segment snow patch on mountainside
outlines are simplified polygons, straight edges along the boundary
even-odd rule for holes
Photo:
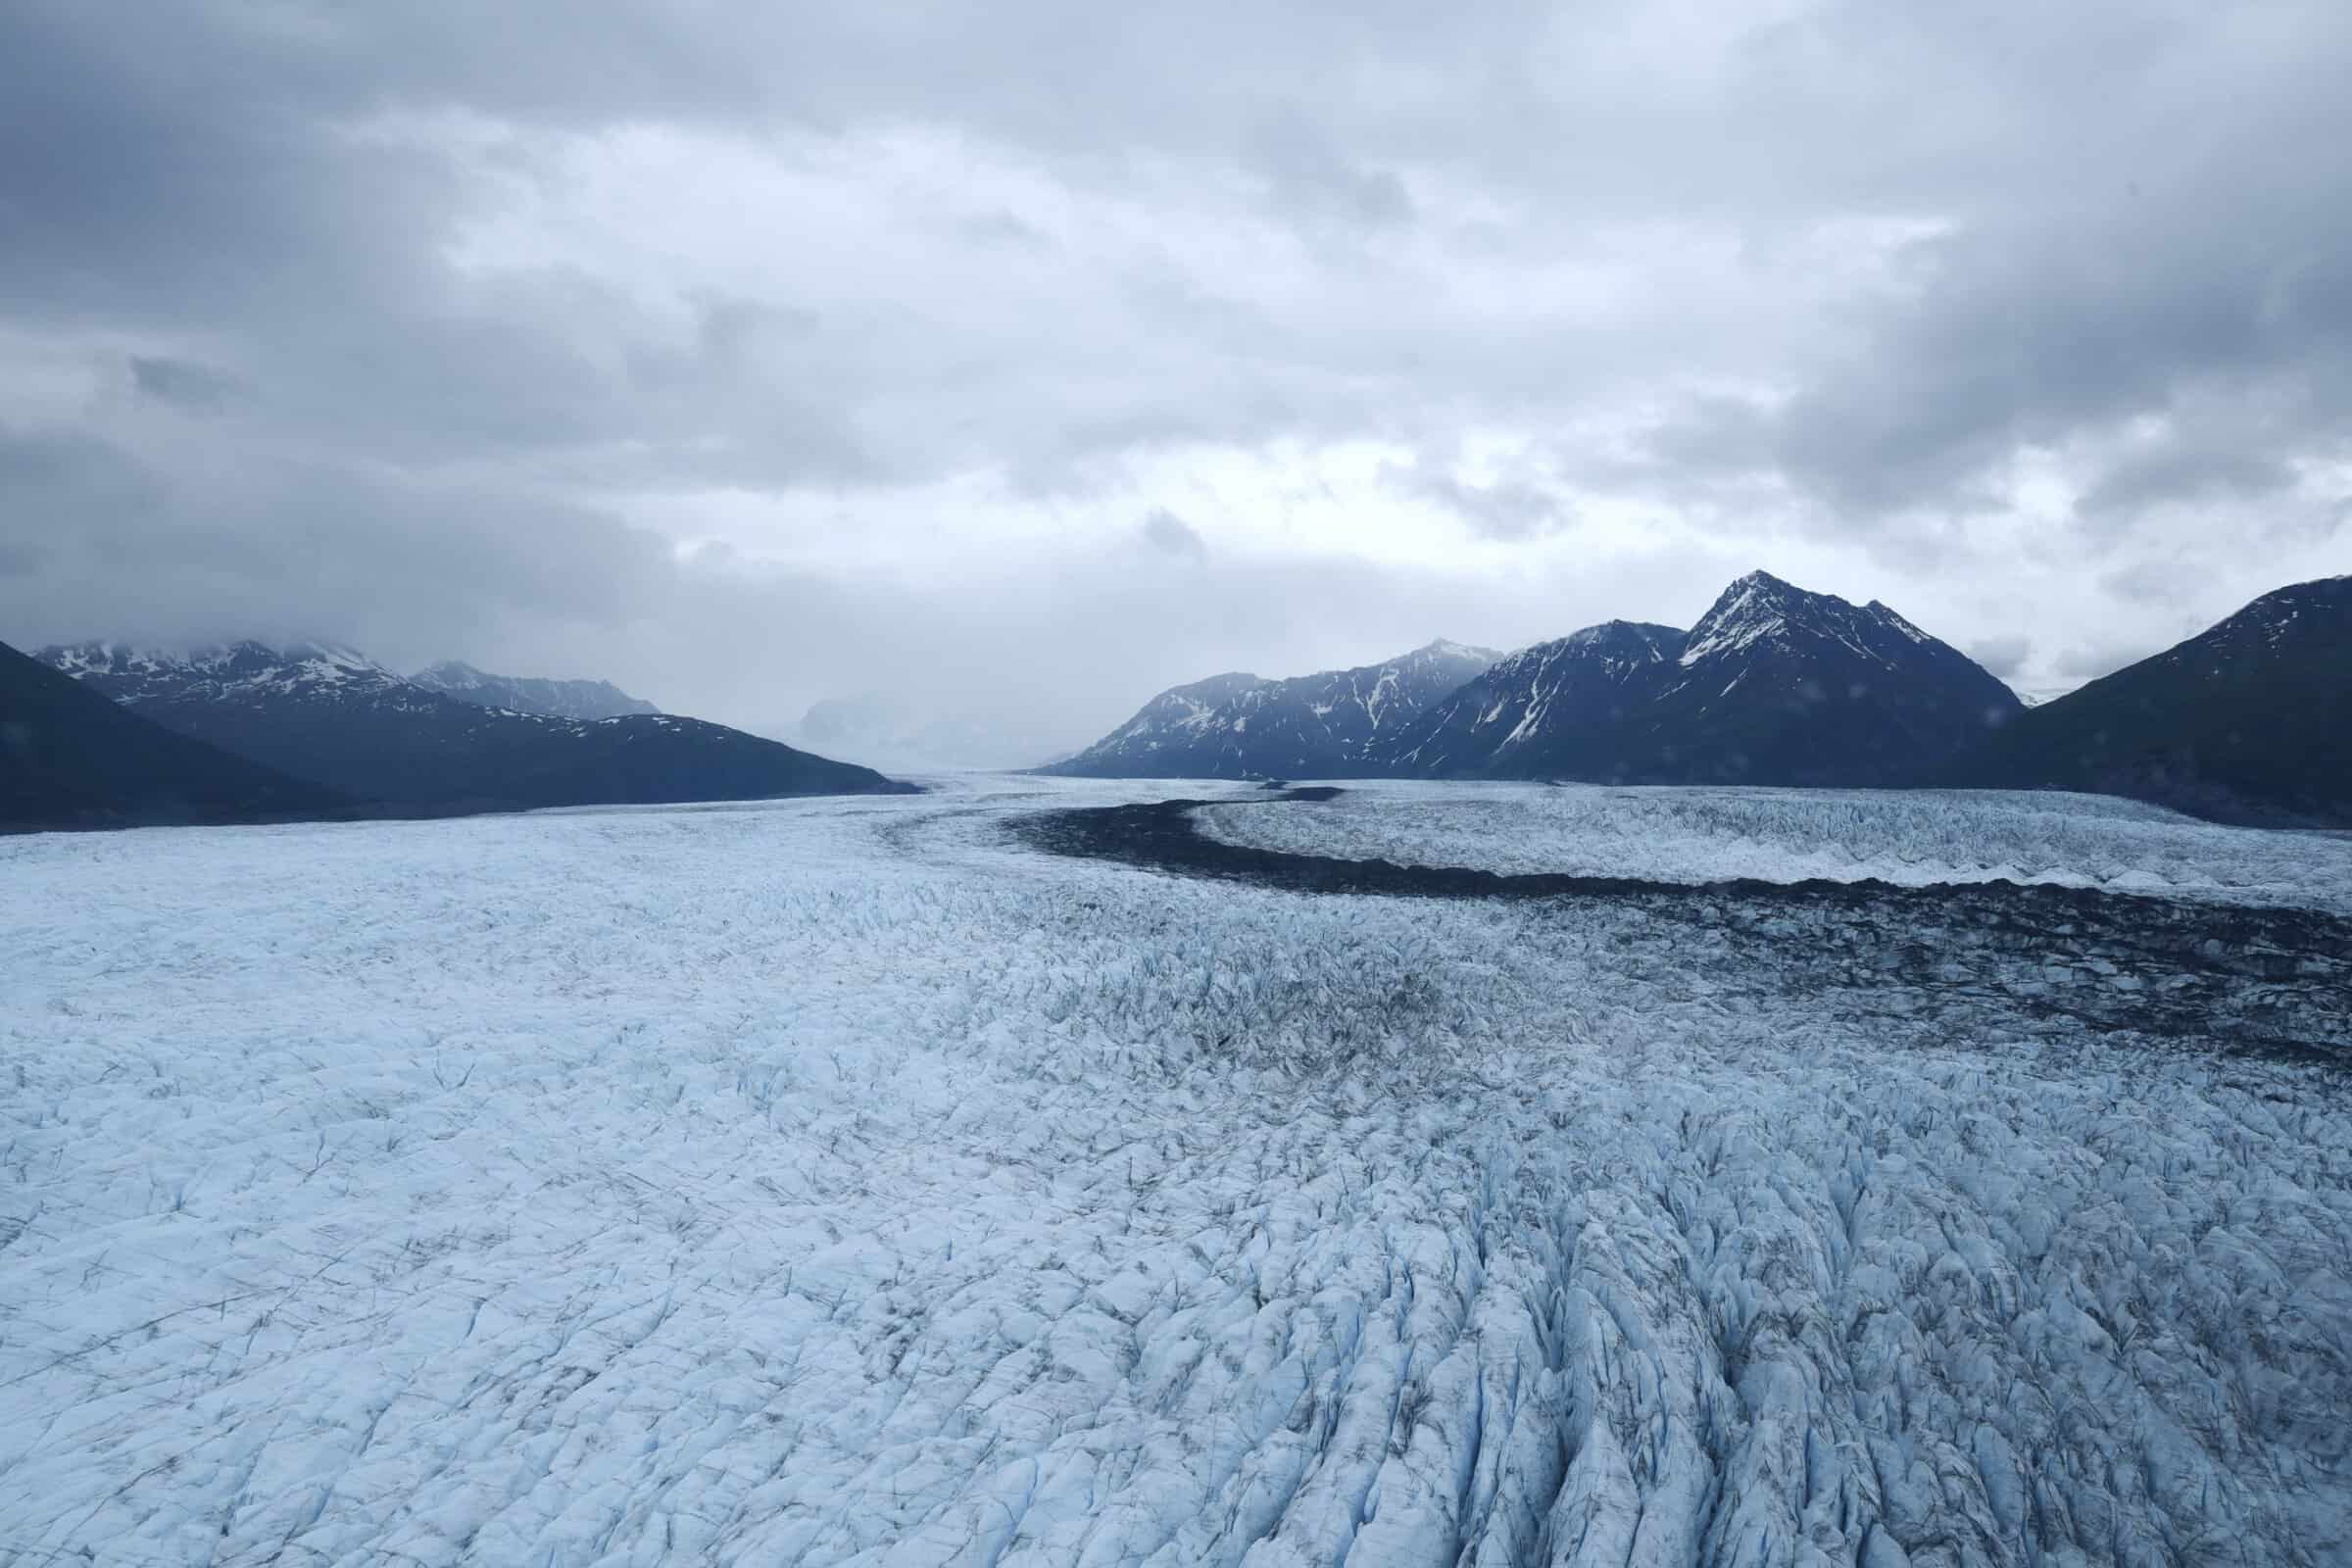
[[[1740,651],[1786,629],[1788,619],[1774,580],[1758,572],[1737,581],[1713,610],[1693,629],[1677,662],[1687,667],[1726,653]]]

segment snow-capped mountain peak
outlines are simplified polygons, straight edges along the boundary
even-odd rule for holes
[[[631,696],[604,680],[518,677],[491,674],[462,662],[448,661],[427,667],[409,677],[415,684],[477,706],[549,717],[589,720],[659,712],[655,705]]]
[[[1519,659],[1551,647],[1621,647],[1654,652],[1658,645],[1658,634],[1666,634],[1678,644],[1683,635],[1678,629],[1613,618],[1593,625],[1582,628],[1552,642],[1533,645],[1511,657]]]
[[[1460,662],[1477,662],[1492,663],[1501,656],[1497,651],[1440,638],[1414,650],[1410,658],[1449,661]]]
[[[1687,635],[1670,627],[1611,620],[1513,654],[1423,716],[1396,757],[1400,772],[1478,772],[1634,782],[1888,782],[1950,753],[2017,710],[2016,699],[1988,674],[1881,603],[1861,607],[1755,570],[1729,584]]]
[[[1828,600],[1829,596],[1811,594],[1758,569],[1735,580],[1691,629],[1679,661],[1685,667],[1747,648],[1786,630],[1792,618],[1806,618],[1815,602]]]
[[[108,695],[130,706],[198,694],[211,701],[253,701],[272,698],[375,693],[404,685],[399,676],[346,645],[322,642],[291,642],[277,646],[248,639],[179,651],[98,641],[44,649],[38,657],[62,672],[92,683]]]
[[[1733,582],[1692,628],[1679,662],[1687,669],[1747,655],[1751,650],[1772,651],[1794,658],[1852,659],[1887,671],[1899,668],[1920,651],[1946,647],[1879,600],[1860,607],[1835,595],[1805,590],[1759,570]]]

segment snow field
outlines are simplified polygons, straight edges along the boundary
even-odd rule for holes
[[[2049,1045],[1983,999],[1906,998],[1865,1016],[1764,975],[1677,973],[1682,929],[1609,906],[1308,899],[1038,857],[1001,832],[1015,811],[1151,789],[1059,785],[1001,793],[352,826],[50,836],[0,845],[0,1562],[1046,1563],[2332,1563],[2351,1548],[2343,1416],[2352,1395],[2352,1113],[2334,1075],[2113,1036]]]
[[[1545,872],[1644,878],[1681,883],[1748,878],[1771,881],[1878,879],[1908,886],[2001,881],[2100,888],[2127,893],[2352,911],[2352,835],[2227,828],[2113,797],[1964,791],[1892,792],[1463,783],[1427,785],[1373,781],[1348,784],[1336,802],[1214,806],[1195,813],[1202,831],[1228,842],[1263,849],[1518,873]]]

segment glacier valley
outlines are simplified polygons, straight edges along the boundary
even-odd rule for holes
[[[1313,802],[1214,785],[960,776],[923,796],[0,839],[0,1564],[296,1564],[1446,1565],[2330,1565],[2352,1560],[2352,839],[2225,829],[2087,797],[1379,785]],[[1316,893],[1055,851],[1039,820],[1208,793],[1187,831],[1267,852],[1656,884],[1512,898]],[[1988,901],[2038,898],[2026,928]]]

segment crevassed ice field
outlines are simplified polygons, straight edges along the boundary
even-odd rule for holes
[[[1745,1564],[2344,1563],[2352,1549],[2352,1103],[2335,1069],[2016,1016],[1974,994],[1788,981],[1608,900],[1456,901],[1306,896],[1049,856],[1008,828],[1039,808],[1201,793],[1205,787],[959,780],[924,798],[0,840],[0,1563]],[[2233,832],[2098,801],[1378,787],[1325,802],[1208,808],[1210,832],[1278,849],[1608,875],[2051,880],[2218,901],[2340,910],[2352,878],[2345,840]]]
[[[1386,858],[1405,864],[1473,866],[1503,873],[1558,872],[1686,883],[1746,877],[1769,881],[1879,879],[1904,887],[1999,882],[2099,889],[2132,894],[2352,912],[2352,834],[2252,832],[2194,821],[2157,807],[2117,798],[2054,793],[1564,786],[1364,781],[1330,803],[1256,802],[1199,811],[1201,828],[1222,842],[1310,854]]]

